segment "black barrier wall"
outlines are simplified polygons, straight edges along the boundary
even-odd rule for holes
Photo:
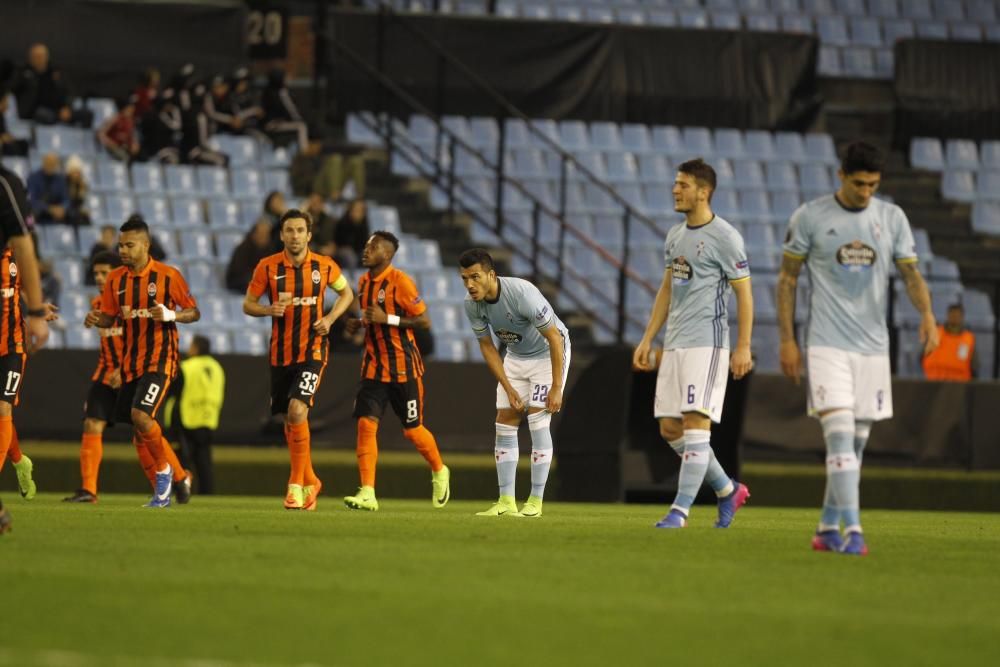
[[[163,83],[186,62],[194,63],[199,69],[199,76],[230,71],[247,60],[244,32],[247,9],[241,0],[214,0],[210,2],[153,0],[1,0],[0,5],[0,61],[8,59],[17,64],[24,64],[29,45],[39,42],[49,45],[53,65],[62,71],[74,95],[90,95],[116,98],[135,87],[138,74],[147,67],[158,67],[164,76]]]
[[[817,43],[813,37],[787,34],[703,30],[689,31],[648,27],[469,18],[435,15],[402,17],[345,10],[331,12],[332,37],[373,64],[431,109],[443,114],[496,115],[499,110],[456,69],[447,67],[419,35],[423,34],[436,41],[530,117],[726,127],[806,130],[818,107],[816,76]],[[385,101],[373,83],[333,55],[336,100],[343,110],[379,110]]]

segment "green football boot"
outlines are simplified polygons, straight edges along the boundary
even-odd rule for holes
[[[445,506],[450,498],[450,472],[449,467],[445,466],[436,472],[432,472],[432,504],[434,508],[441,508]]]
[[[35,497],[37,490],[36,485],[32,477],[33,468],[33,464],[31,460],[28,456],[22,454],[21,460],[17,463],[11,463],[15,469],[20,493],[25,500],[31,500]]]
[[[542,499],[534,496],[530,496],[520,510],[519,516],[529,518],[536,518],[542,516],[542,507],[543,503]]]
[[[344,497],[344,503],[348,508],[360,510],[375,511],[379,510],[379,505],[375,495],[374,487],[368,486],[362,486],[355,495]]]
[[[497,502],[488,509],[477,513],[476,516],[519,516],[515,500],[513,496],[500,496]]]

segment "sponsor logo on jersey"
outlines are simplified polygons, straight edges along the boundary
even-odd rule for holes
[[[0,297],[5,298],[13,298],[16,292],[15,288],[4,288],[0,290]]]
[[[99,335],[103,337],[118,337],[123,335],[123,327],[117,326],[119,327],[114,327],[102,328],[98,329]]]
[[[501,329],[496,332],[497,337],[507,345],[519,343],[524,339],[520,334],[506,330]]]
[[[680,256],[675,259],[672,265],[673,282],[680,285],[687,285],[693,277],[693,269],[684,256]]]
[[[875,263],[877,256],[875,249],[859,240],[855,240],[838,248],[836,255],[837,262],[848,271],[857,272],[863,271],[869,269]]]
[[[749,263],[747,259],[742,259],[744,260],[737,261],[735,265],[737,269],[741,270],[746,269],[749,267]]]
[[[537,321],[543,321],[547,316],[549,308],[546,304],[536,312],[535,317]]]
[[[293,297],[291,300],[290,305],[295,306],[312,306],[318,304],[318,296],[310,296],[308,297]]]
[[[129,306],[122,306],[122,319],[152,318],[152,313],[150,309],[143,308],[141,309],[133,309]]]

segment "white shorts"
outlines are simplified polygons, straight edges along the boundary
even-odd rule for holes
[[[548,356],[529,359],[516,357],[508,353],[504,360],[504,371],[509,381],[527,407],[546,407],[548,393],[552,383],[552,369],[551,360]],[[502,385],[497,383],[496,406],[498,410],[511,408],[508,396]],[[564,344],[563,373],[563,387],[564,391],[571,356],[571,348],[567,340]]]
[[[681,418],[683,413],[690,412],[700,413],[718,424],[721,418],[729,371],[729,349],[709,347],[664,350],[658,373],[654,405],[654,418]]]
[[[877,421],[891,418],[893,414],[890,359],[887,354],[868,355],[830,347],[811,347],[806,350],[808,387],[808,404],[809,414],[815,416],[822,412],[834,409],[852,409],[856,419]]]

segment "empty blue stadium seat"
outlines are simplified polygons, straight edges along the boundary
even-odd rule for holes
[[[213,259],[215,255],[212,233],[206,229],[186,227],[178,231],[178,235],[180,242],[180,255],[187,259]]]
[[[165,180],[163,170],[159,164],[151,162],[145,163],[141,163],[137,162],[132,164],[131,169],[133,188],[136,193],[152,193],[159,194],[163,192],[165,188]],[[103,164],[98,168],[104,168]]]
[[[35,129],[35,147],[40,154],[55,153],[61,156],[67,156],[73,154],[90,154],[94,153],[93,141],[87,132],[86,137],[79,129],[56,125],[47,126],[38,124]]]
[[[677,13],[672,10],[664,9],[650,9],[647,14],[649,24],[662,27],[674,27],[678,25]]]
[[[916,35],[916,31],[913,21],[906,19],[894,19],[892,20],[883,20],[882,25],[884,43],[890,46],[894,45],[896,41],[904,39],[913,39]]]
[[[106,216],[114,223],[120,224],[124,222],[129,216],[138,211],[137,206],[132,196],[127,194],[116,194],[105,194],[104,208]]]
[[[265,167],[270,168],[287,168],[291,165],[291,160],[296,150],[295,143],[288,146],[275,146],[265,145],[261,147],[261,154],[259,162]]]
[[[896,18],[899,14],[899,9],[897,0],[868,0],[868,11],[869,15],[884,18]]]
[[[790,162],[770,162],[765,165],[767,189],[772,192],[785,191],[797,191],[799,188],[797,174],[795,167]]]
[[[360,112],[358,113],[348,113],[346,120],[346,132],[348,141],[353,144],[377,147],[382,145],[382,140],[378,133],[374,130],[375,116],[372,112]]]
[[[102,161],[97,163],[96,168],[95,179],[93,182],[93,188],[100,192],[116,192],[127,193],[130,188],[128,173],[128,169],[124,163],[109,161]],[[136,187],[136,192],[140,191],[140,187]]]
[[[851,78],[864,79],[874,78],[876,75],[876,69],[874,53],[870,48],[858,46],[850,46],[842,49],[842,60],[844,75]]]
[[[174,222],[178,225],[185,225],[189,226],[204,224],[204,219],[203,208],[201,200],[187,197],[171,197],[171,208]]]
[[[647,21],[646,15],[643,9],[627,7],[620,7],[615,10],[615,18],[618,23],[632,25],[645,25]]]
[[[180,268],[189,285],[208,286],[218,286],[219,282],[215,272],[211,263],[204,261],[190,261],[177,268]]]
[[[205,194],[212,195],[229,195],[228,175],[225,168],[214,166],[199,166],[197,169],[198,187],[199,191]]]
[[[639,180],[644,184],[660,184],[671,183],[673,180],[672,168],[667,158],[661,155],[649,154],[639,156]]]
[[[583,21],[584,15],[583,8],[575,5],[559,5],[555,7],[554,12],[556,18],[563,21],[574,22],[579,22]]]
[[[744,157],[747,153],[744,143],[742,131],[731,128],[715,129],[715,154],[723,157],[732,158],[739,158]],[[750,157],[756,157],[751,154]]]
[[[949,27],[949,35],[951,40],[956,41],[963,41],[978,42],[983,40],[983,33],[982,29],[978,24],[970,23],[952,23]]]
[[[732,190],[720,188],[713,194],[712,205],[712,210],[726,219],[737,219],[739,215],[740,211],[737,193]]]
[[[980,147],[980,164],[982,169],[989,169],[1000,170],[1000,141],[984,141]]]
[[[713,141],[711,132],[708,128],[689,126],[682,128],[681,133],[684,144],[684,150],[686,154],[692,157],[698,156],[706,158],[711,157],[714,153]]]
[[[962,0],[934,0],[932,5],[935,18],[948,21],[962,21],[965,17],[965,12],[963,7]]]
[[[992,24],[997,22],[997,14],[992,0],[967,0],[966,4],[967,16],[969,20],[978,22],[984,24]]]
[[[290,176],[288,170],[270,169],[264,172],[264,183],[266,191],[276,191],[284,193],[291,193]]]
[[[213,199],[208,201],[208,216],[210,225],[214,227],[243,227],[242,223],[239,206],[235,200],[223,199]]]
[[[933,171],[942,171],[945,165],[944,154],[940,140],[936,138],[915,138],[911,141],[910,150],[910,162],[913,167]]]
[[[800,206],[802,202],[798,192],[787,191],[789,192],[775,192],[772,196],[772,212],[776,219],[786,222],[793,212]]]
[[[761,163],[754,160],[738,160],[733,162],[734,170],[734,183],[735,187],[743,189],[763,189],[765,185],[764,175]]]
[[[440,361],[460,363],[469,359],[466,337],[453,333],[447,334],[442,331],[440,335],[435,330],[435,347],[434,358]]]
[[[1000,171],[988,170],[980,170],[976,176],[977,184],[977,195],[979,199],[992,200],[996,201],[1000,200]]]
[[[261,196],[265,192],[262,174],[259,169],[251,167],[242,167],[231,170],[230,174],[232,182],[232,191],[235,196]]]
[[[660,183],[650,183],[644,186],[644,199],[646,203],[647,211],[654,215],[664,213],[674,212],[674,201],[670,186],[662,182]]]
[[[1000,236],[1000,202],[988,201],[979,201],[974,204],[972,214],[972,227],[973,231],[994,236]]]
[[[613,23],[615,18],[612,10],[606,7],[599,6],[586,7],[584,16],[586,21],[597,23]]]
[[[821,42],[827,45],[842,46],[846,46],[850,43],[850,39],[848,35],[847,20],[842,16],[831,15],[827,16],[818,16],[816,19],[817,32],[819,35]]]
[[[806,134],[804,140],[807,159],[811,162],[821,162],[830,165],[839,165],[839,160],[837,156],[834,144],[831,136],[827,134]]]
[[[914,19],[929,19],[933,17],[930,0],[904,0],[900,3],[901,7],[901,15],[907,18]]]
[[[470,119],[470,130],[471,134],[470,141],[471,145],[478,147],[492,147],[496,146],[499,136],[499,131],[496,119],[479,117]]]
[[[168,165],[164,167],[167,190],[173,194],[187,194],[192,195],[198,192],[198,185],[194,168],[187,165]]]
[[[844,72],[841,60],[841,51],[836,46],[824,44],[820,44],[817,71],[824,76],[837,77],[842,76]]]
[[[634,183],[639,180],[638,173],[638,166],[635,158],[631,153],[619,152],[606,153],[605,159],[607,166],[607,179],[612,183]]]
[[[31,170],[27,159],[22,157],[10,156],[3,156],[2,161],[5,167],[6,167],[18,175],[22,182],[26,182]]]
[[[222,152],[226,154],[229,158],[229,163],[231,167],[256,164],[259,159],[258,143],[252,138],[247,136],[221,135],[227,137],[221,147]]]
[[[971,140],[959,139],[952,139],[947,141],[946,148],[946,162],[949,168],[967,169],[976,170],[979,166],[978,150],[975,142]]]
[[[419,145],[424,146],[432,146],[436,143],[437,137],[437,124],[430,117],[418,114],[410,115],[408,126],[408,136],[410,140]]]
[[[916,32],[918,38],[930,40],[948,40],[948,27],[947,23],[934,21],[920,21],[916,23]]]
[[[962,202],[971,202],[975,200],[976,195],[973,171],[954,169],[943,172],[941,188],[942,195],[945,199]]]
[[[93,192],[89,192],[86,197],[87,203],[87,207],[89,210],[93,224],[101,224],[107,221],[108,218],[104,204],[104,196]],[[124,222],[124,219],[118,223]]]
[[[865,0],[836,0],[836,9],[839,13],[850,16],[866,16],[868,12],[865,4]]]
[[[206,323],[220,325],[228,323],[231,320],[228,299],[224,296],[213,294],[202,295],[198,300],[198,305],[202,315],[202,320]]]
[[[718,30],[738,31],[742,29],[742,22],[740,14],[736,12],[729,12],[715,11],[710,13],[709,17],[711,28]]]
[[[805,145],[801,134],[790,132],[779,132],[775,134],[775,153],[785,159],[797,163],[806,162],[806,156]]]
[[[807,164],[799,166],[799,179],[802,190],[811,196],[815,196],[819,194],[827,194],[833,191],[829,170],[825,166],[818,164]]]
[[[791,14],[781,13],[781,27],[783,32],[799,34],[814,34],[814,29],[813,22],[811,17],[797,14]]]
[[[917,256],[922,259],[933,257],[933,253],[931,249],[928,231],[921,228],[913,228],[912,232],[914,239]]]
[[[172,219],[171,212],[167,199],[165,197],[153,195],[144,195],[139,197],[137,203],[139,211],[147,222],[152,225],[169,225]]]
[[[802,8],[804,12],[815,16],[832,14],[836,11],[833,0],[801,0]]]
[[[651,134],[649,129],[646,125],[640,124],[622,124],[620,130],[620,139],[622,148],[631,152],[641,154],[651,151],[653,146]]]
[[[655,126],[652,131],[652,137],[653,147],[657,152],[665,154],[669,156],[685,156],[689,153],[680,129],[674,126]]]
[[[746,190],[739,193],[740,214],[739,218],[741,221],[754,223],[765,223],[770,221],[773,217],[769,197],[765,191],[757,190]],[[767,225],[756,224],[748,227],[766,226]]]

